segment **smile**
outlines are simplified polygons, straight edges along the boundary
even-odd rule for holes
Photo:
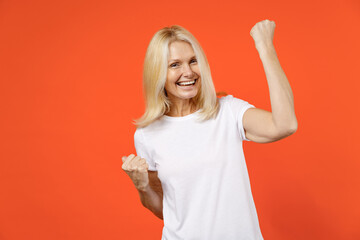
[[[197,80],[196,78],[195,80],[183,82],[181,82],[175,83],[179,86],[188,86],[195,85],[195,84]]]

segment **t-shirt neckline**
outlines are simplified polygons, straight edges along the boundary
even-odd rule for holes
[[[178,117],[174,117],[165,115],[161,116],[164,117],[162,118],[168,121],[180,121],[190,119],[192,118],[199,113],[201,109],[198,110],[190,114],[184,116]]]

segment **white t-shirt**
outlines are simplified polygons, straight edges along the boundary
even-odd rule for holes
[[[135,131],[134,138],[137,155],[145,159],[149,165],[149,170],[158,171],[158,176],[161,182],[163,190],[163,213],[164,225],[162,233],[162,240],[263,240],[260,229],[256,210],[251,191],[248,173],[243,151],[242,140],[251,141],[246,138],[242,122],[243,115],[246,110],[254,106],[243,100],[228,95],[219,99],[220,110],[216,118],[202,122],[196,121],[200,111],[181,117],[171,117],[166,115],[144,128],[139,128]]]

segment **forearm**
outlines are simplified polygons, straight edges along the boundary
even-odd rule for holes
[[[262,46],[258,47],[259,54],[264,68],[269,88],[273,121],[276,127],[281,131],[293,131],[297,129],[297,121],[294,108],[294,100],[292,91],[290,85],[277,57],[275,49],[272,44],[267,45],[263,44]]]
[[[163,219],[163,211],[162,213],[163,206],[162,202],[163,200],[161,194],[158,193],[152,189],[150,185],[147,185],[149,186],[142,190],[137,189],[139,193],[140,198],[142,205],[151,211],[158,217],[161,219]]]

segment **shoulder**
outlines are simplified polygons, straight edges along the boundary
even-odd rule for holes
[[[143,135],[142,130],[142,128],[136,128],[135,132],[134,133],[134,138],[135,142],[142,142]]]
[[[228,95],[224,96],[220,98],[219,99],[220,102],[227,102],[234,98],[233,95]]]
[[[151,123],[146,126],[141,127],[137,127],[134,133],[134,138],[140,139],[138,138],[144,138],[145,135],[147,135],[147,133],[152,131],[157,124],[158,124],[159,120],[155,120],[155,121]]]
[[[134,136],[134,140],[135,148],[139,151],[146,151],[143,149],[148,149],[148,148],[151,144],[150,145],[148,144],[152,142],[151,141],[149,142],[145,133],[143,132],[144,128],[137,128],[135,131]]]
[[[224,96],[218,99],[219,101],[220,106],[224,105],[228,105],[230,101],[231,103],[233,96],[231,95],[227,95],[225,96]]]
[[[220,101],[227,102],[246,102],[245,100],[241,99],[230,94],[228,95],[227,95],[223,97],[220,98]]]
[[[228,109],[225,111],[231,112],[231,114],[236,118],[234,119],[238,119],[239,115],[241,118],[242,116],[247,109],[251,108],[255,108],[255,106],[244,100],[233,96],[234,95],[228,95],[220,99],[224,106],[226,107],[223,108]]]
[[[153,137],[158,135],[165,127],[160,123],[162,122],[158,120],[150,124],[145,127],[137,127],[134,133],[134,140],[138,142],[140,142],[147,145],[151,145]]]
[[[232,108],[242,107],[249,104],[248,102],[242,99],[235,97],[232,95],[228,95],[219,99],[220,103],[228,105]]]

